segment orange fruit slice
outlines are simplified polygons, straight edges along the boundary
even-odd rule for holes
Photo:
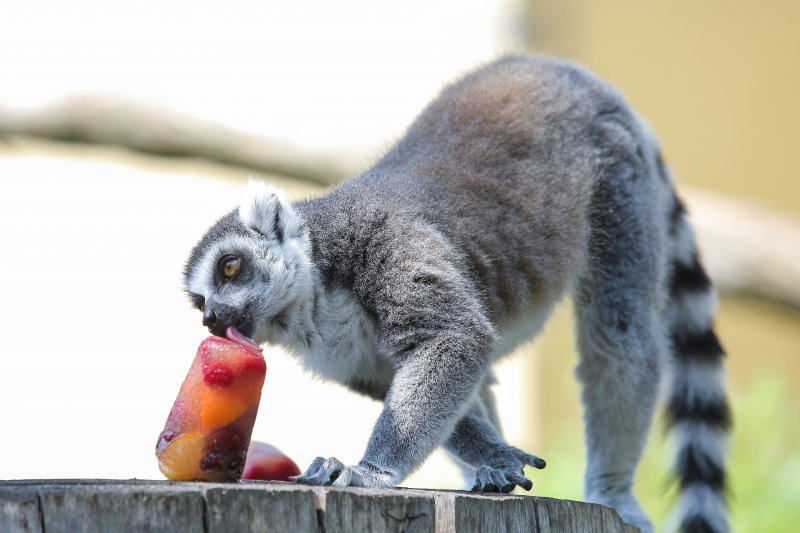
[[[200,422],[203,429],[207,429],[224,426],[232,422],[241,416],[247,409],[249,404],[246,398],[243,398],[241,394],[237,394],[227,390],[219,389],[207,389],[202,396],[200,411]]]
[[[204,454],[205,437],[202,432],[197,431],[183,434],[172,441],[159,457],[159,469],[169,480],[188,481],[203,478],[203,472],[199,465]]]

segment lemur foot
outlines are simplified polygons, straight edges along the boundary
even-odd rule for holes
[[[642,533],[654,533],[654,527],[652,523],[645,514],[632,494],[628,493],[620,493],[618,494],[589,496],[586,500],[592,503],[598,503],[615,509],[625,523],[638,527]]]
[[[542,470],[546,465],[544,460],[513,447],[509,446],[499,451],[489,462],[489,464],[479,467],[476,472],[476,480],[471,492],[496,492],[509,493],[518,485],[528,491],[532,488],[532,482],[524,475],[523,470],[526,464]]]
[[[316,485],[328,485],[340,487],[353,486],[360,487],[387,488],[393,486],[398,475],[390,471],[383,470],[367,462],[363,461],[357,465],[347,466],[334,457],[329,458],[317,457],[303,474],[294,478],[297,483]]]

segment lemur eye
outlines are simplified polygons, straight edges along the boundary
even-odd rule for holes
[[[238,272],[240,265],[239,259],[233,256],[227,256],[222,259],[220,263],[221,267],[221,273],[225,279],[230,279]]]

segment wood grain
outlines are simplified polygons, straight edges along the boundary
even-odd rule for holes
[[[585,503],[516,495],[479,495],[458,491],[313,487],[288,483],[250,482],[231,484],[130,480],[21,480],[0,482],[0,530],[4,533],[58,533],[130,531],[135,532],[191,532],[214,533],[289,531],[293,533],[341,533],[354,531],[412,533],[531,531],[540,533],[563,532],[634,533],[636,529],[625,525],[613,509]]]

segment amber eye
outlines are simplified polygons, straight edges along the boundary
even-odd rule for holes
[[[240,262],[237,258],[229,256],[225,258],[221,261],[221,271],[223,275],[226,279],[232,278],[238,271],[240,266]]]

